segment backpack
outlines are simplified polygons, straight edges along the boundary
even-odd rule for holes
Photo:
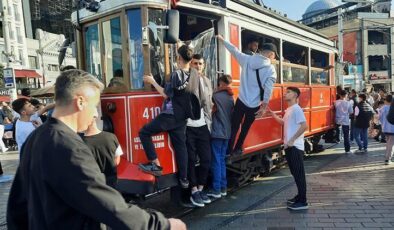
[[[388,111],[387,119],[390,124],[394,125],[394,101],[393,101],[390,106],[389,113]]]

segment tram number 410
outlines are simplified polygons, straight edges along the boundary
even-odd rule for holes
[[[143,118],[148,119],[146,120],[153,119],[159,115],[161,111],[161,108],[159,107],[147,107],[146,109],[145,107],[143,114]]]

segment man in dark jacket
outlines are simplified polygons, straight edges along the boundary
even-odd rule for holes
[[[157,212],[148,213],[134,205],[128,205],[117,191],[106,185],[104,176],[100,171],[92,153],[76,132],[83,132],[92,121],[93,117],[97,115],[97,110],[103,85],[91,75],[80,70],[70,70],[63,73],[57,78],[55,92],[56,106],[52,118],[33,132],[22,147],[23,156],[17,171],[10,193],[7,210],[7,225],[9,230],[29,229],[34,230],[59,229],[99,229],[102,223],[114,229],[171,229],[185,229],[185,225],[179,220],[167,219],[161,214]]]
[[[161,166],[152,140],[152,136],[164,131],[168,132],[173,146],[175,150],[176,159],[178,170],[179,184],[184,188],[188,188],[189,185],[187,167],[188,169],[188,155],[186,145],[186,119],[191,118],[194,120],[200,118],[200,105],[197,97],[196,108],[194,112],[189,106],[191,103],[192,94],[187,92],[188,85],[194,76],[198,77],[196,69],[190,68],[190,63],[192,59],[193,52],[188,46],[184,45],[178,49],[178,65],[179,69],[171,74],[169,82],[165,84],[165,87],[161,87],[156,81],[152,75],[148,75],[144,76],[144,81],[154,86],[156,89],[165,99],[161,113],[155,118],[141,129],[139,133],[140,139],[149,162],[145,164],[139,164],[140,169],[146,173],[161,177],[163,168]],[[192,71],[196,72],[193,75]]]
[[[368,152],[367,151],[368,145],[368,133],[369,123],[374,113],[373,109],[366,100],[367,98],[365,93],[360,93],[358,97],[359,101],[356,107],[355,106],[354,114],[355,118],[354,125],[355,129],[354,130],[354,136],[358,145],[359,149],[355,152],[360,153]]]

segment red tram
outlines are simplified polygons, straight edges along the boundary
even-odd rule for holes
[[[239,85],[240,67],[222,45],[218,45],[214,37],[215,32],[219,33],[240,49],[246,46],[249,39],[257,38],[261,44],[267,42],[275,43],[279,49],[279,57],[275,65],[278,77],[269,106],[275,112],[282,116],[286,108],[283,97],[286,87],[290,85],[298,86],[301,90],[300,104],[304,111],[309,127],[305,139],[317,138],[334,128],[334,117],[333,104],[335,96],[334,70],[325,67],[334,65],[336,50],[332,42],[316,31],[247,0],[221,0],[217,2],[183,0],[177,3],[176,9],[179,14],[179,20],[172,21],[167,0],[113,0],[100,2],[100,7],[87,6],[73,13],[72,18],[77,30],[78,67],[95,75],[108,87],[103,94],[101,102],[105,128],[111,130],[116,134],[125,153],[118,168],[118,188],[122,193],[146,195],[177,185],[175,155],[167,134],[163,133],[153,137],[158,156],[164,169],[163,176],[156,178],[139,170],[138,164],[147,162],[138,134],[140,128],[160,113],[163,98],[148,85],[144,85],[142,79],[144,74],[152,73],[157,81],[164,81],[173,68],[173,56],[175,45],[167,43],[169,34],[179,29],[179,40],[190,41],[196,52],[202,53],[207,62],[206,73],[215,88],[218,73],[222,72],[231,74],[233,78],[233,86],[236,93]],[[243,155],[232,159],[228,166],[229,175],[239,185],[262,173],[268,172],[281,158],[281,148],[283,141],[283,129],[269,116],[264,116],[253,123],[244,145],[245,151]],[[110,83],[114,81],[121,82],[121,86],[112,87]]]

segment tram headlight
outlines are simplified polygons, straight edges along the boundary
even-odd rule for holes
[[[116,103],[112,102],[108,102],[106,105],[106,108],[109,113],[115,113],[116,111]]]

